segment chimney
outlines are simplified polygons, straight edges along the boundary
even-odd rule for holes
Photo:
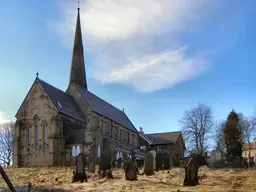
[[[139,127],[139,133],[144,134],[143,129],[142,127]]]

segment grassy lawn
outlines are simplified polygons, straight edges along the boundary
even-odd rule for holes
[[[4,168],[14,186],[23,186],[31,182],[33,187],[31,188],[39,188],[56,189],[53,191],[71,191],[75,192],[90,191],[146,191],[166,191],[170,192],[173,191],[188,192],[186,191],[211,192],[244,191],[248,192],[256,191],[256,169],[242,170],[244,169],[226,169],[212,170],[202,166],[199,171],[199,175],[205,174],[206,178],[200,182],[202,183],[195,187],[183,187],[184,169],[175,168],[168,171],[159,171],[154,175],[149,177],[142,175],[138,175],[138,181],[125,181],[123,170],[113,171],[114,180],[100,179],[94,174],[86,173],[90,177],[87,183],[71,183],[73,168]],[[0,187],[6,187],[6,183],[0,177]]]

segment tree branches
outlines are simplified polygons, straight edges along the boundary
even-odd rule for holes
[[[9,166],[12,160],[13,150],[13,145],[14,127],[14,123],[10,122],[12,123],[7,123],[0,125],[0,162],[1,162],[6,165]]]
[[[213,126],[213,117],[211,107],[200,103],[195,107],[191,108],[191,110],[184,112],[184,116],[180,122],[182,125],[182,130],[187,147],[186,145],[186,147],[189,152],[194,152],[194,153],[203,155],[206,151],[209,146],[209,142],[208,142],[211,137],[211,133]]]

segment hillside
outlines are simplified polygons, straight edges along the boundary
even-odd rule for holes
[[[77,192],[88,191],[145,191],[176,191],[184,192],[191,191],[196,191],[203,192],[210,191],[214,192],[229,191],[256,191],[255,178],[256,174],[256,170],[231,170],[227,169],[219,170],[211,170],[205,167],[204,167],[199,170],[199,175],[205,174],[206,178],[202,180],[201,185],[194,187],[186,187],[182,186],[184,177],[184,169],[172,169],[169,171],[159,171],[153,176],[148,177],[143,175],[138,175],[138,181],[129,182],[124,179],[123,170],[113,171],[114,180],[98,179],[96,175],[88,174],[86,175],[90,176],[88,183],[71,183],[73,169],[69,168],[21,168],[17,169],[13,168],[5,168],[5,170],[10,179],[15,186],[23,186],[31,182],[34,188],[55,189],[54,191],[73,191]],[[0,182],[0,187],[6,187],[6,184],[1,177]]]

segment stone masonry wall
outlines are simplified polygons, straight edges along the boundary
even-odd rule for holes
[[[52,102],[45,92],[43,88],[40,83],[35,83],[28,95],[23,105],[20,109],[17,114],[17,124],[15,128],[15,133],[14,144],[15,142],[14,151],[14,163],[16,163],[16,166],[26,166],[30,167],[43,166],[52,166],[54,162],[53,149],[54,151],[54,141],[53,136],[56,131],[56,120],[51,117],[57,116],[57,110]],[[38,143],[36,146],[36,132],[35,117],[39,118],[38,119]],[[43,140],[44,134],[44,126],[46,129],[46,138],[45,145]],[[30,146],[29,143],[28,132],[28,128],[30,128]]]

